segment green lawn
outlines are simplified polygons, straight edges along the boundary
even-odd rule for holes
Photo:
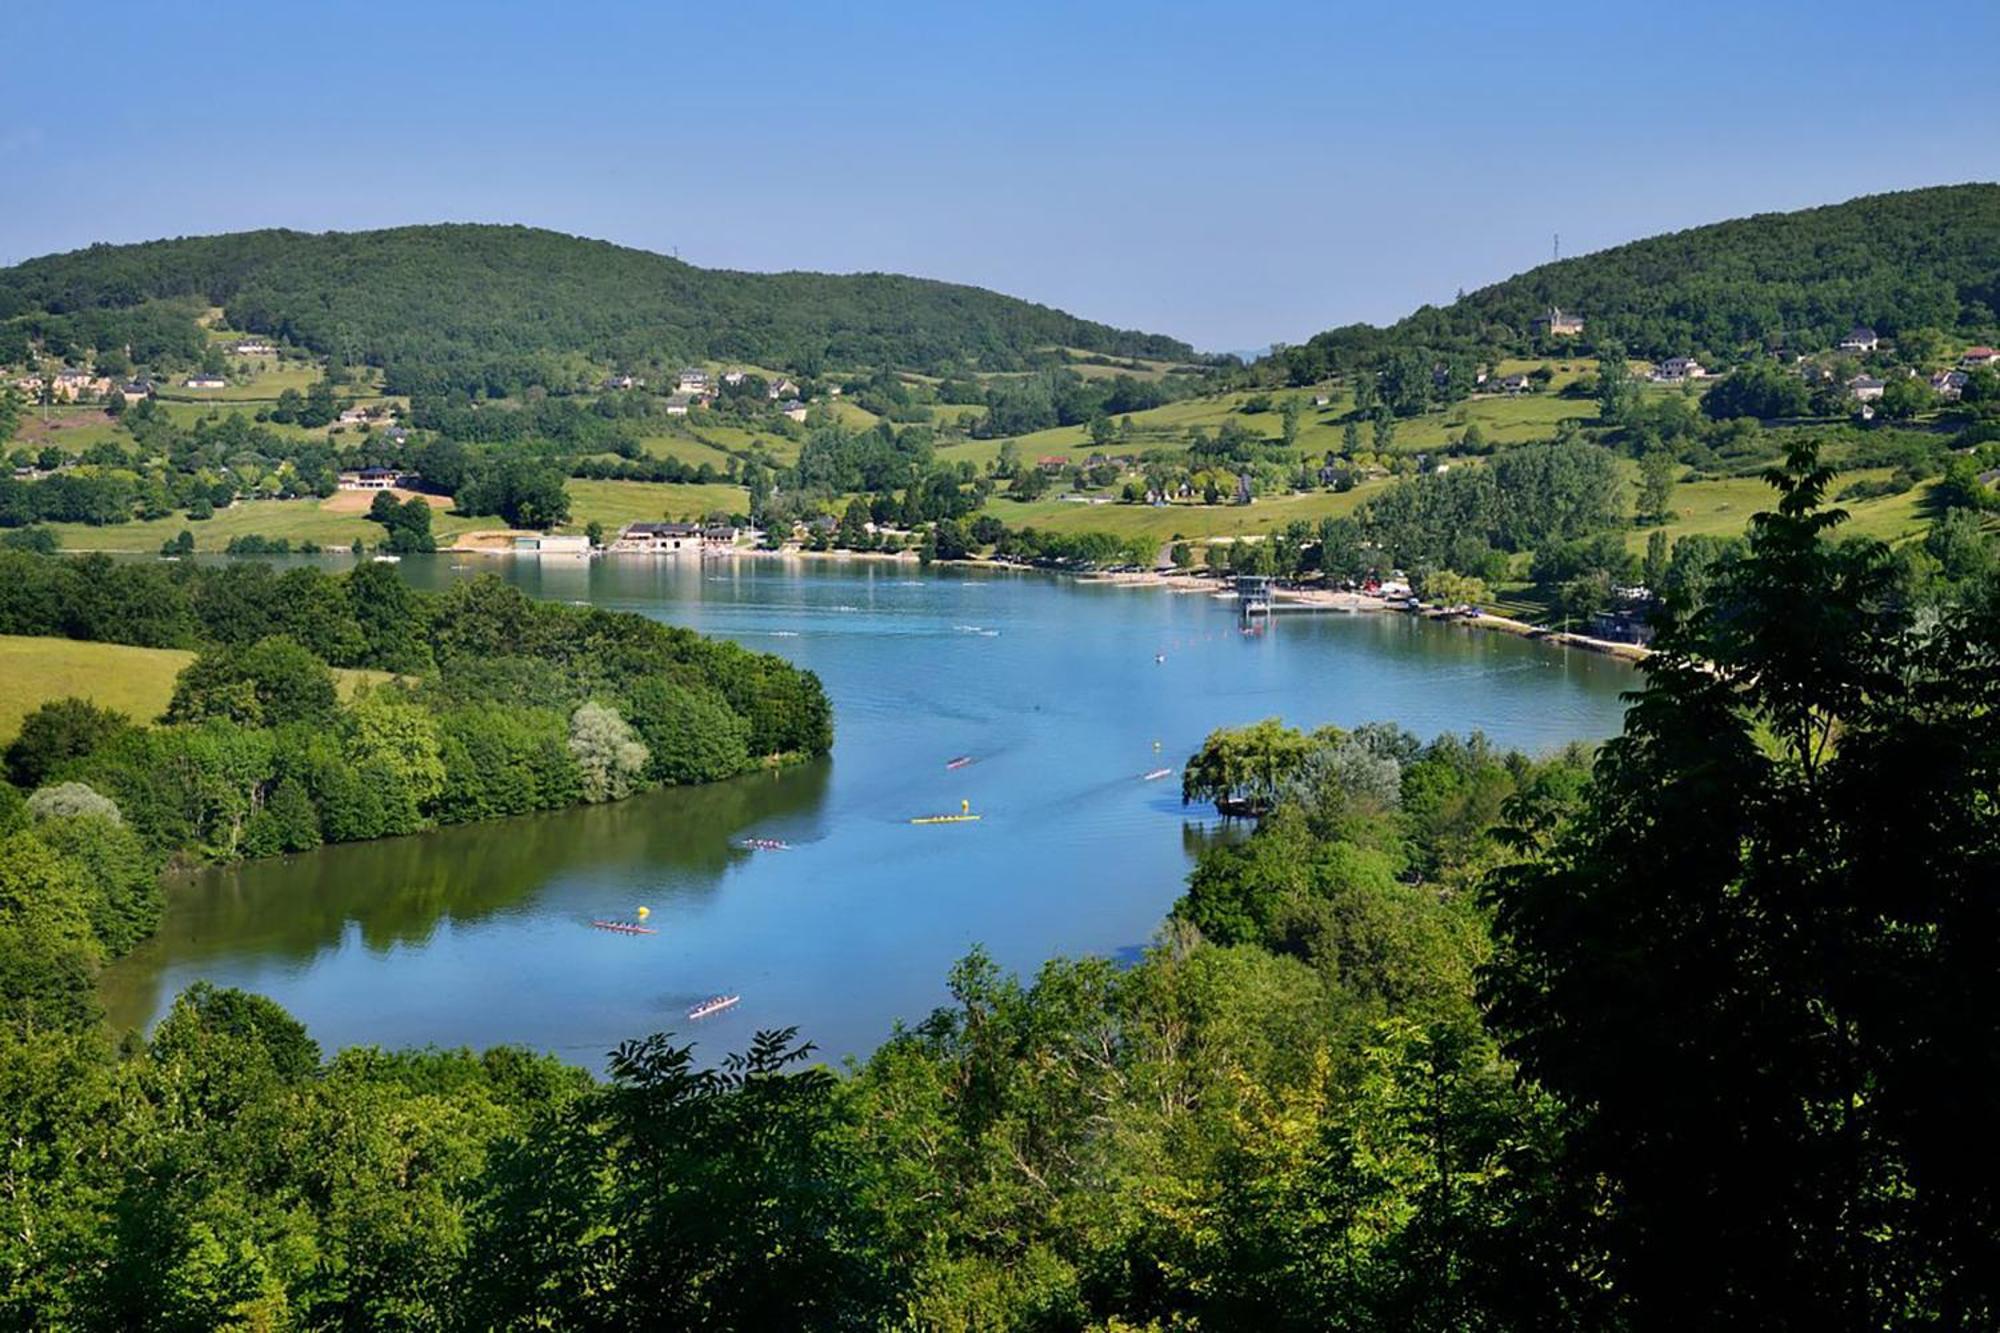
[[[705,462],[719,470],[726,468],[731,456],[722,448],[685,435],[664,434],[644,438],[639,441],[641,448],[651,457],[662,459],[675,459],[689,466],[699,466]],[[716,432],[705,430],[703,434],[713,436]]]
[[[78,524],[50,524],[65,550],[80,551],[157,552],[163,543],[185,529],[193,534],[198,552],[222,552],[232,537],[253,534],[297,542],[310,541],[329,547],[345,548],[358,538],[371,546],[384,538],[384,528],[368,519],[364,510],[329,508],[341,499],[330,501],[314,499],[242,501],[204,521],[191,521],[182,513],[162,519],[101,526]],[[496,518],[463,518],[441,509],[434,511],[433,530],[442,545],[461,532],[502,526]]]
[[[24,716],[42,704],[61,697],[81,697],[126,714],[141,723],[153,721],[169,704],[177,674],[195,658],[192,652],[36,637],[0,636],[0,743],[12,740]],[[389,673],[357,670],[335,670],[336,681],[344,698],[362,682],[388,680]]]
[[[1761,478],[1726,478],[1682,483],[1676,487],[1670,503],[1675,516],[1665,526],[1670,542],[1684,535],[1740,536],[1746,531],[1752,514],[1773,507],[1776,493]],[[1874,499],[1838,502],[1850,515],[1850,520],[1838,530],[1844,534],[1868,536],[1893,543],[1921,534],[1929,525],[1921,507],[1929,487],[1921,485],[1901,494]],[[1886,468],[1839,473],[1831,489],[1834,495],[1852,482],[1884,479],[1891,474]],[[1636,549],[1643,549],[1650,529],[1636,529],[1627,540]]]
[[[1121,536],[1148,536],[1164,542],[1177,536],[1196,540],[1214,537],[1259,535],[1279,529],[1298,519],[1317,524],[1322,518],[1347,515],[1389,483],[1375,480],[1346,493],[1316,492],[1261,498],[1248,506],[1174,504],[1162,508],[1118,503],[1092,505],[1050,500],[1022,503],[995,497],[983,510],[1013,528],[1028,527],[1057,532],[1101,531]]]
[[[226,387],[219,389],[195,389],[184,387],[185,374],[159,383],[156,393],[160,400],[196,404],[271,402],[288,388],[302,394],[322,377],[322,369],[316,364],[295,361],[277,362],[270,358],[230,358]],[[353,396],[365,402],[380,399],[376,372],[358,374],[354,383],[340,388],[342,397]],[[248,377],[239,376],[236,369],[239,360],[254,367]]]
[[[748,509],[748,493],[744,488],[725,484],[693,485],[619,481],[570,480],[567,484],[572,503],[572,519],[566,530],[580,532],[593,520],[613,531],[629,522],[668,519],[697,519],[710,512],[741,513]],[[483,526],[498,527],[497,522],[484,519]]]

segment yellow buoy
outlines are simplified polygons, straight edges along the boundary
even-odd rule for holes
[[[639,919],[643,920],[650,916],[650,908],[641,905],[637,910],[636,914]]]

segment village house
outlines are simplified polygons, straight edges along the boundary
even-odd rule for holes
[[[218,389],[226,387],[227,382],[224,376],[203,372],[199,372],[188,377],[184,382],[184,387],[191,389]]]
[[[665,401],[665,410],[668,415],[679,416],[687,416],[693,400],[690,394],[682,393],[676,393],[669,396]]]
[[[1330,405],[1332,399],[1327,393],[1315,394],[1312,400],[1313,406],[1317,408],[1324,408]]]
[[[1970,370],[2000,365],[2000,350],[1984,346],[1977,346],[1968,349],[1959,360],[1960,369]]]
[[[644,381],[627,374],[608,376],[602,383],[602,389],[608,391],[620,391],[643,387]]]
[[[547,533],[515,537],[513,550],[516,555],[587,557],[592,553],[588,535],[570,535]]]
[[[1059,472],[1067,468],[1071,464],[1067,455],[1047,455],[1038,457],[1036,465],[1039,471],[1051,473]]]
[[[342,411],[337,418],[339,424],[346,425],[352,425],[365,424],[369,418],[369,413],[365,408],[355,407]]]
[[[1652,377],[1657,383],[1679,383],[1689,380],[1705,378],[1710,373],[1693,358],[1677,356],[1668,358],[1660,363]]]
[[[723,384],[729,387],[736,387],[741,385],[746,377],[745,372],[740,369],[733,368],[723,374],[721,378]]]
[[[152,397],[154,389],[150,381],[142,380],[129,380],[118,386],[118,392],[130,402]]]
[[[1959,370],[1941,370],[1929,378],[1930,389],[1946,401],[1958,401],[1968,380],[1966,372]]]
[[[395,489],[415,479],[415,475],[384,467],[369,467],[338,474],[339,489],[355,491],[371,491]]]
[[[1607,641],[1644,645],[1652,641],[1655,631],[1648,618],[1648,609],[1644,604],[1624,606],[1610,610],[1594,612],[1589,619],[1587,629],[1589,637]]]
[[[1527,374],[1513,374],[1505,377],[1500,381],[1502,391],[1510,395],[1516,395],[1531,390],[1532,382]]]
[[[681,394],[696,395],[706,395],[709,391],[709,377],[706,371],[699,368],[690,367],[682,370],[679,374],[677,382],[677,389]]]
[[[61,402],[74,402],[83,397],[108,397],[113,384],[108,377],[99,377],[82,370],[65,369],[54,374],[48,381],[50,399]],[[35,392],[41,389],[41,381],[32,381]]]
[[[785,402],[780,409],[782,415],[795,422],[802,423],[806,420],[808,411],[806,403],[794,398]]]
[[[611,549],[618,553],[674,554],[699,551],[703,536],[701,525],[679,522],[634,522],[625,526]]]
[[[766,395],[768,399],[773,400],[796,398],[799,392],[798,386],[788,378],[783,378],[767,386]]]
[[[240,356],[275,356],[277,349],[268,342],[252,340],[238,342],[232,346],[231,353]]]
[[[1848,381],[1846,386],[1850,395],[1858,402],[1866,403],[1881,399],[1885,388],[1885,382],[1880,379],[1866,375],[1857,375]]]
[[[1533,332],[1553,336],[1580,336],[1584,329],[1584,318],[1578,315],[1567,314],[1558,307],[1551,306],[1546,314],[1533,320],[1531,328]]]
[[[1864,326],[1854,326],[1837,345],[1837,349],[1843,352],[1864,354],[1873,352],[1878,348],[1879,338],[1875,330]]]

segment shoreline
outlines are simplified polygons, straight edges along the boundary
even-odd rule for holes
[[[1310,588],[1272,588],[1272,601],[1348,613],[1411,613],[1436,622],[1509,634],[1520,638],[1598,653],[1634,663],[1645,661],[1654,651],[1645,645],[1596,638],[1570,631],[1547,630],[1523,621],[1486,612],[1463,614],[1428,608],[1413,612],[1384,598],[1363,593]],[[1206,593],[1215,598],[1233,600],[1234,594],[1218,579],[1192,573],[1144,571],[1132,573],[1079,573],[1073,576],[1081,581],[1131,587],[1160,587],[1176,593]]]
[[[1635,664],[1647,660],[1654,651],[1645,645],[1596,638],[1571,631],[1551,630],[1489,612],[1466,614],[1428,608],[1412,612],[1406,606],[1369,594],[1320,588],[1272,588],[1273,602],[1346,614],[1410,613],[1436,622],[1501,633],[1557,646],[1598,653]],[[433,554],[565,561],[571,562],[605,558],[714,561],[743,559],[795,561],[848,561],[920,566],[920,554],[912,548],[896,552],[836,550],[816,551],[790,545],[776,550],[745,547],[727,550],[677,553],[594,551],[587,555],[516,552],[511,547],[512,531],[482,530],[464,534],[449,547],[441,547]],[[1041,567],[982,557],[932,562],[935,566],[995,572],[1048,574],[1104,586],[1161,589],[1179,595],[1204,594],[1220,600],[1234,600],[1234,592],[1220,579],[1204,574],[1176,571],[1105,572]],[[106,554],[139,556],[141,551],[119,551]],[[346,555],[345,549],[320,554]],[[64,556],[89,553],[64,550]]]

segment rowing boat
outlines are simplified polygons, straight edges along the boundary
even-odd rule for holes
[[[698,1020],[730,1008],[740,1002],[740,995],[718,995],[705,1000],[690,1008],[688,1014],[689,1020]]]
[[[629,922],[605,920],[592,920],[590,923],[593,927],[617,933],[640,935],[650,935],[658,933],[656,929]]]
[[[1148,772],[1142,776],[1141,780],[1149,782],[1173,776],[1174,769],[1162,767]]]
[[[949,770],[957,770],[967,766],[973,762],[972,756],[962,755],[950,759],[945,766]]]
[[[978,814],[940,814],[910,818],[909,822],[914,825],[951,824],[971,822],[979,822],[983,817]]]

